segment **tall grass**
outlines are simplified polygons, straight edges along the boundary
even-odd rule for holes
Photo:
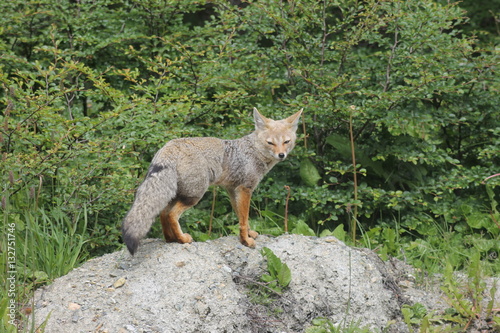
[[[87,224],[87,213],[85,208],[77,215],[73,217],[69,216],[59,208],[55,207],[49,211],[42,209],[32,212],[28,212],[25,217],[26,226],[22,232],[23,236],[19,244],[19,250],[20,256],[24,259],[27,276],[39,274],[50,280],[66,274],[77,265],[83,261],[84,257],[81,252],[83,246],[86,241],[84,235]]]
[[[21,324],[23,317],[33,312],[32,296],[35,289],[40,286],[47,283],[60,276],[64,275],[84,261],[86,257],[82,248],[86,242],[87,212],[85,207],[77,213],[65,211],[64,207],[39,207],[30,198],[29,194],[18,193],[12,197],[4,197],[2,203],[0,221],[2,228],[1,257],[2,269],[0,273],[0,279],[3,283],[2,296],[0,303],[0,331],[5,332],[27,331]],[[15,278],[15,287],[10,283]],[[16,254],[12,256],[14,248]]]

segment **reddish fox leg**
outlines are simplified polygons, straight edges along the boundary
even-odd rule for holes
[[[255,242],[253,238],[257,237],[258,233],[251,231],[248,223],[250,202],[252,193],[251,189],[244,186],[238,186],[234,191],[230,191],[231,200],[238,217],[240,225],[240,242],[244,245],[253,248],[255,247]]]
[[[162,226],[163,233],[166,241],[168,242],[191,243],[193,240],[191,236],[187,233],[183,233],[178,221],[178,220],[182,213],[194,205],[187,205],[180,201],[176,201],[173,206],[167,208],[162,211],[160,215],[160,219]]]
[[[163,234],[166,242],[177,242],[177,240],[173,232],[169,222],[168,215],[170,211],[170,207],[167,207],[162,211],[160,215],[160,219],[162,227]]]

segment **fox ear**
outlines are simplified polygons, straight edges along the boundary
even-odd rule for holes
[[[289,117],[285,119],[287,122],[291,124],[291,126],[295,128],[295,130],[298,126],[298,122],[303,111],[303,108],[296,113]]]
[[[254,107],[253,112],[253,114],[255,125],[256,130],[261,130],[265,129],[267,124],[269,121],[270,120],[263,116],[262,116],[257,109],[257,108]]]

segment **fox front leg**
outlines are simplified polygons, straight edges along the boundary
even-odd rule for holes
[[[255,243],[254,239],[258,236],[257,232],[250,230],[249,221],[248,223],[249,215],[250,202],[252,194],[252,189],[242,185],[241,185],[232,190],[228,190],[231,200],[233,207],[238,217],[240,226],[240,242],[244,245],[253,248],[255,247]]]

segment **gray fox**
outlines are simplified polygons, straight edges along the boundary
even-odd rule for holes
[[[295,145],[297,127],[302,110],[285,119],[276,121],[262,116],[255,107],[253,111],[255,131],[241,138],[233,140],[226,140],[210,137],[198,137],[174,139],[165,144],[154,156],[145,179],[137,190],[133,204],[123,221],[122,228],[123,239],[132,256],[137,250],[140,239],[146,236],[159,213],[165,241],[170,242],[189,243],[194,239],[188,234],[182,232],[178,219],[184,211],[198,203],[211,184],[219,185],[227,190],[233,207],[239,220],[240,228],[240,242],[249,247],[255,247],[255,239],[259,234],[251,230],[248,222],[250,202],[252,193],[267,172],[277,163],[285,159]]]

